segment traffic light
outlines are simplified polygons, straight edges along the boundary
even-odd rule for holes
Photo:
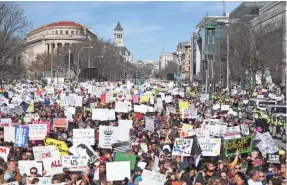
[[[136,71],[136,79],[139,79],[139,71]]]
[[[121,75],[121,79],[125,78],[124,77],[124,75],[122,71],[120,77]]]

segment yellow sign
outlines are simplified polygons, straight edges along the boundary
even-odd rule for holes
[[[149,96],[140,96],[140,102],[149,102]]]
[[[181,139],[182,138],[185,137],[188,137],[188,130],[192,129],[194,127],[191,125],[187,124],[183,124],[182,127],[180,134]]]
[[[55,146],[59,151],[62,156],[65,156],[69,154],[69,151],[67,146],[65,142],[50,138],[45,138],[44,141],[45,146]]]
[[[27,112],[30,113],[34,112],[34,103],[30,103],[28,109],[27,107]]]
[[[188,109],[189,107],[189,103],[187,102],[179,102],[179,111],[181,116],[182,112],[183,109]]]

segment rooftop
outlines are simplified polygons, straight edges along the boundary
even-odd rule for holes
[[[113,30],[118,31],[123,31],[123,29],[118,21],[116,28]]]
[[[64,22],[58,22],[44,25],[33,30],[31,31],[34,32],[50,27],[58,27],[56,26],[61,27],[65,26],[70,27],[76,27],[83,28],[83,26],[81,24],[73,22],[66,21]]]

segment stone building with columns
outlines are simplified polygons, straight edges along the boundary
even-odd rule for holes
[[[26,48],[25,55],[26,63],[29,64],[36,58],[37,54],[41,54],[45,52],[51,54],[53,49],[54,54],[63,51],[64,48],[69,48],[73,44],[84,42],[90,40],[97,39],[97,34],[93,33],[91,27],[84,26],[78,23],[72,22],[57,22],[45,25],[44,25],[31,31],[26,38]]]

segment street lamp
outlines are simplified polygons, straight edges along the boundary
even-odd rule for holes
[[[79,50],[78,55],[77,68],[76,81],[77,82],[78,82],[79,74],[79,55],[81,50],[86,49],[91,49],[94,47],[90,46],[92,47],[83,47]]]

